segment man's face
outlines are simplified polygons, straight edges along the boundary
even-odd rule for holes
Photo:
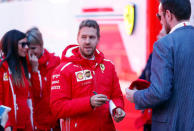
[[[85,27],[81,28],[81,29],[78,34],[77,40],[80,46],[80,51],[83,57],[88,58],[92,58],[94,54],[94,52],[99,41],[99,38],[97,36],[97,30],[95,28],[91,27]]]
[[[160,17],[160,22],[161,24],[164,28],[167,34],[170,32],[171,28],[169,23],[165,16],[165,13],[163,9],[161,3],[159,6],[159,12],[158,13]]]
[[[30,55],[34,55],[38,58],[40,58],[42,54],[43,50],[43,47],[39,44],[30,44],[29,47],[29,53]]]

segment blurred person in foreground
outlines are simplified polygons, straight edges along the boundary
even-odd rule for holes
[[[63,51],[61,63],[56,69],[53,74],[52,78],[51,95],[51,107],[54,113],[57,117],[62,119],[61,122],[62,131],[68,130],[91,131],[114,131],[115,129],[113,121],[111,117],[112,112],[113,119],[117,122],[121,121],[125,117],[123,96],[120,87],[119,81],[114,66],[110,60],[105,59],[102,53],[95,48],[99,42],[100,36],[100,30],[99,26],[96,21],[92,20],[83,20],[80,24],[77,39],[79,45],[70,45]],[[113,101],[115,106],[109,113],[109,100]]]
[[[137,109],[141,109],[152,108],[152,131],[193,131],[194,127],[194,87],[194,71],[192,67],[194,67],[194,50],[193,52],[194,44],[194,27],[191,26],[189,22],[188,23],[191,13],[191,5],[189,0],[160,0],[158,16],[162,25],[165,29],[168,34],[154,44],[154,48],[153,52],[151,68],[151,83],[150,87],[144,90],[137,91],[133,90],[126,89],[126,95],[129,101],[134,102]]]
[[[34,69],[38,72],[39,76],[39,80],[41,85],[38,87],[32,87],[32,96],[33,114],[34,130],[41,131],[57,130],[60,130],[59,126],[57,129],[57,121],[55,117],[53,115],[50,108],[50,94],[51,80],[51,76],[55,67],[59,65],[61,59],[53,54],[55,53],[51,53],[46,50],[43,45],[44,45],[42,35],[38,28],[35,27],[30,29],[26,32],[27,39],[29,43],[29,54],[30,56],[36,58],[31,61],[30,62],[33,67],[34,65],[38,68]]]
[[[38,86],[39,86],[39,82],[37,80],[38,76],[37,72],[29,72],[27,65],[27,61],[26,56],[28,51],[29,45],[27,41],[26,36],[25,34],[17,30],[9,30],[3,37],[1,41],[2,47],[3,56],[1,57],[0,64],[0,105],[4,105],[10,107],[11,109],[8,120],[5,126],[5,130],[8,131],[14,130],[13,131],[19,130],[26,131],[32,131],[32,123],[30,117],[31,112],[29,106],[27,102],[30,96],[29,97],[31,85]],[[30,57],[29,59],[34,59]],[[35,66],[32,68],[36,68]]]

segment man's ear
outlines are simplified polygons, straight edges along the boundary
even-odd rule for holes
[[[172,21],[174,16],[169,10],[166,10],[165,15],[165,16],[168,21]]]

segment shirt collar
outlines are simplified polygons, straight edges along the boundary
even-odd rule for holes
[[[191,25],[190,22],[186,21],[184,21],[174,26],[169,33],[171,33],[175,31],[177,29],[181,27]]]
[[[95,56],[92,56],[94,57],[87,59],[90,60],[95,60]]]

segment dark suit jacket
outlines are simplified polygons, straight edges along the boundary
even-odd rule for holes
[[[152,123],[152,131],[194,131],[194,27],[190,26],[185,26],[175,30],[175,31],[159,40],[154,44],[154,48],[153,52],[151,70],[151,85],[148,89],[137,91],[134,95],[134,99],[137,109],[153,108]]]

